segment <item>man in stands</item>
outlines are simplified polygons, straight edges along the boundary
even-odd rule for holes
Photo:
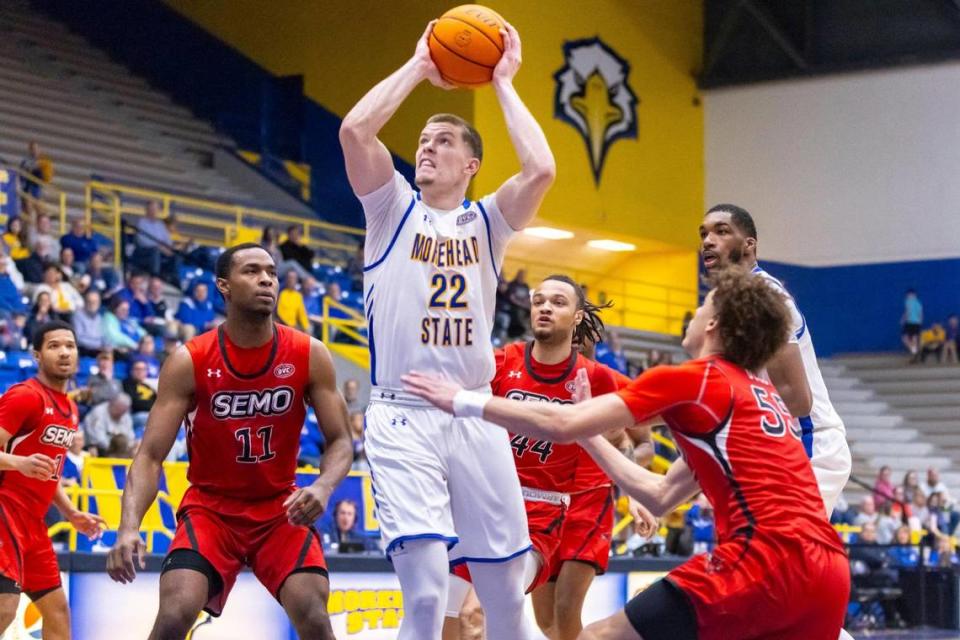
[[[307,246],[302,241],[302,228],[298,225],[291,225],[287,230],[287,239],[279,246],[284,262],[282,266],[293,268],[302,279],[312,274],[313,268],[314,251]]]
[[[77,371],[78,359],[75,337],[71,326],[61,321],[52,321],[39,327],[33,338],[33,354],[38,366],[38,376],[12,387],[0,397],[0,459],[0,569],[0,634],[8,627],[15,617],[22,592],[31,599],[43,618],[43,638],[61,640],[70,638],[70,617],[56,556],[47,533],[44,517],[52,503],[77,530],[92,538],[99,536],[103,518],[77,510],[62,489],[59,482],[66,454],[78,429],[77,405],[66,395],[67,385]]]
[[[172,249],[173,242],[167,227],[159,217],[159,204],[154,201],[149,201],[145,207],[145,217],[138,220],[136,239],[137,248],[133,259],[152,275],[158,275],[172,281],[178,277],[178,264],[177,257]]]
[[[209,293],[207,284],[198,281],[194,286],[190,296],[182,299],[176,314],[176,318],[181,324],[184,340],[188,341],[197,335],[213,328],[215,324],[215,312],[212,303],[209,299]]]
[[[64,248],[69,248],[73,250],[76,262],[81,265],[86,265],[98,248],[90,229],[82,217],[76,217],[71,220],[69,233],[63,235],[60,239],[60,245]]]

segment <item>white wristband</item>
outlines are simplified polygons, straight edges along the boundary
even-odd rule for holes
[[[453,410],[454,416],[460,418],[479,417],[483,417],[484,408],[491,396],[486,394],[461,389],[455,395],[453,401]]]

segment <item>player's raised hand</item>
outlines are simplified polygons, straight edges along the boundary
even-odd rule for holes
[[[648,539],[654,535],[659,528],[659,522],[648,509],[633,498],[628,498],[628,511],[634,522],[634,531],[643,538]]]
[[[453,401],[455,396],[462,388],[457,384],[436,376],[413,371],[412,372],[400,377],[404,384],[404,390],[427,400],[437,407],[449,413],[453,414]]]
[[[572,397],[574,403],[580,403],[592,398],[592,394],[589,376],[585,368],[579,368],[575,377],[575,388]]]
[[[288,521],[292,524],[305,526],[313,524],[324,512],[331,493],[319,487],[312,485],[297,490],[286,499],[283,505],[287,510]]]
[[[17,457],[16,464],[16,470],[29,477],[41,480],[48,480],[56,473],[56,464],[52,458],[40,453],[36,453],[28,456]]]
[[[516,29],[510,23],[504,22],[504,28],[500,30],[504,45],[504,51],[493,72],[493,78],[494,82],[499,81],[511,82],[518,71],[522,62],[520,37]]]
[[[100,538],[104,528],[106,528],[106,522],[101,516],[77,510],[68,515],[67,519],[76,530],[91,539],[95,540]]]
[[[134,563],[135,556],[141,570],[145,570],[146,566],[145,560],[146,552],[146,546],[137,530],[119,530],[117,536],[117,541],[108,554],[107,563],[107,571],[112,580],[125,584],[132,582],[136,576],[136,569]]]
[[[423,34],[417,44],[413,58],[420,68],[427,80],[436,87],[448,90],[455,88],[454,85],[444,80],[439,71],[430,54],[429,45],[429,39],[437,20],[429,22]]]

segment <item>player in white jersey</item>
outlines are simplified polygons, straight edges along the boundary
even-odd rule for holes
[[[370,463],[381,530],[404,594],[405,614],[399,640],[440,638],[447,589],[449,560],[466,559],[487,618],[488,637],[505,640],[530,638],[523,612],[529,542],[524,506],[506,432],[485,427],[480,419],[456,419],[402,390],[401,376],[412,369],[437,373],[470,389],[489,392],[494,366],[491,331],[499,272],[509,237],[532,220],[555,175],[555,162],[543,132],[511,84],[520,64],[520,40],[509,24],[503,33],[506,50],[493,73],[493,85],[522,168],[494,193],[473,201],[464,199],[471,179],[481,167],[482,145],[479,134],[463,119],[447,114],[431,116],[420,134],[416,157],[416,191],[393,166],[389,152],[376,136],[413,89],[423,81],[449,89],[430,58],[427,41],[434,23],[429,24],[409,62],[370,90],[343,120],[340,133],[349,182],[363,205],[367,228],[364,280],[373,390],[366,417],[365,448]]]
[[[812,464],[828,517],[831,513],[850,475],[852,462],[843,423],[832,404],[818,364],[809,328],[794,299],[780,281],[762,269],[757,263],[757,233],[755,223],[747,211],[735,205],[721,204],[711,208],[706,214],[699,229],[701,241],[700,253],[706,270],[711,273],[734,263],[748,269],[784,294],[792,319],[792,332],[789,342],[767,365],[767,376],[776,387],[792,415],[797,417],[802,433],[802,440]]]

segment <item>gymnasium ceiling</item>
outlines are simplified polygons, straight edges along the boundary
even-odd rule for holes
[[[704,37],[703,58],[698,80],[701,89],[839,72],[960,59],[960,0],[704,0]]]

